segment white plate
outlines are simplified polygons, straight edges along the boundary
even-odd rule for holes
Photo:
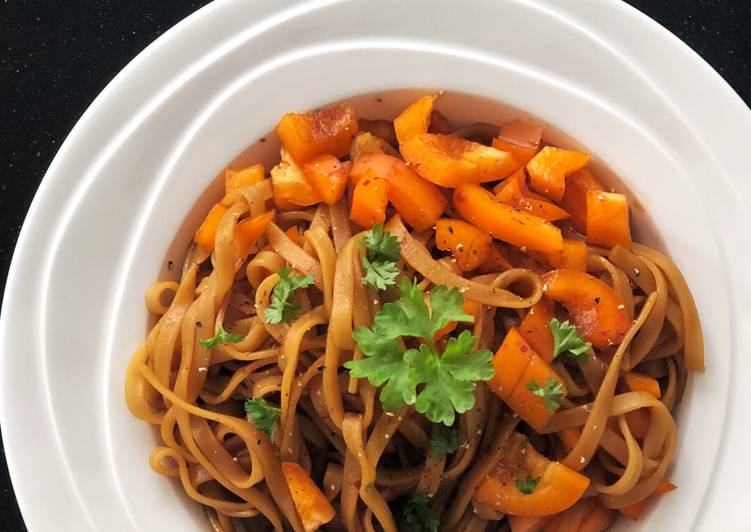
[[[224,0],[209,5],[178,25],[136,58],[103,92],[74,128],[46,175],[24,225],[11,268],[0,325],[2,424],[9,467],[23,514],[30,530],[203,530],[203,514],[170,481],[152,474],[146,460],[155,437],[149,428],[129,416],[123,401],[123,379],[127,360],[147,329],[142,290],[159,274],[178,228],[187,236],[196,223],[188,214],[220,169],[271,128],[282,112],[312,107],[353,95],[402,87],[426,87],[474,93],[522,108],[565,130],[619,174],[652,215],[669,250],[684,271],[698,303],[707,341],[707,372],[694,379],[679,417],[680,445],[671,479],[679,486],[641,526],[657,530],[748,530],[751,495],[751,434],[744,411],[750,363],[744,352],[751,343],[751,291],[746,270],[751,258],[748,144],[751,113],[720,77],[672,35],[625,4],[612,0],[502,0],[318,1],[298,4],[276,0]]]

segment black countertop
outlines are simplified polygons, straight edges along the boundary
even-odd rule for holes
[[[0,299],[18,232],[37,187],[60,145],[86,108],[113,77],[147,45],[180,20],[208,2],[199,0],[35,0],[5,0],[0,6],[0,153],[0,228]],[[725,78],[747,103],[751,103],[751,2],[747,0],[628,0],[633,5],[661,23],[695,50]],[[3,453],[0,459],[0,532],[25,530],[10,484]]]

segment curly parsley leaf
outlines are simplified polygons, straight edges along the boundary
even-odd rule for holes
[[[540,385],[534,379],[526,384],[526,388],[533,393],[533,394],[543,398],[545,408],[550,412],[555,412],[562,405],[564,396],[563,384],[549,375],[544,385]]]
[[[468,331],[449,339],[443,353],[439,353],[432,340],[436,332],[452,321],[472,321],[472,317],[464,313],[462,296],[456,289],[438,286],[433,289],[430,299],[431,314],[423,291],[413,282],[403,279],[398,286],[401,297],[395,301],[386,303],[376,316],[372,329],[361,326],[354,331],[353,336],[364,356],[361,360],[347,362],[345,365],[356,378],[367,378],[374,387],[384,385],[379,397],[387,411],[395,412],[407,405],[413,405],[431,421],[449,426],[453,425],[456,413],[464,413],[475,405],[474,391],[476,381],[490,379],[494,372],[491,362],[492,354],[489,350],[475,350],[476,339]],[[404,351],[402,345],[402,336],[422,339],[421,346]],[[419,393],[415,389],[424,384]]]
[[[456,451],[459,447],[460,433],[457,429],[447,427],[442,424],[435,424],[433,428],[430,441],[431,453],[437,456],[442,456],[450,454]]]
[[[554,339],[554,358],[563,353],[567,353],[573,358],[584,363],[588,362],[587,351],[592,347],[591,343],[585,341],[578,333],[575,327],[567,320],[562,323],[554,317],[549,322],[549,327]]]
[[[400,245],[397,238],[384,229],[379,223],[369,230],[362,240],[364,247],[361,260],[365,273],[362,279],[363,284],[372,286],[380,290],[384,290],[389,286],[396,284],[396,279],[400,273],[396,263],[399,257]]]
[[[542,477],[536,477],[534,478],[529,475],[525,477],[517,478],[515,481],[515,486],[521,493],[525,495],[529,495],[533,493],[537,486],[541,478]]]
[[[292,268],[284,268],[276,272],[280,279],[273,290],[269,307],[265,309],[264,316],[266,320],[269,324],[287,323],[293,320],[299,312],[300,306],[293,298],[294,293],[297,289],[307,287],[314,284],[314,280],[312,276],[290,276]]]
[[[233,344],[241,342],[244,338],[244,336],[230,333],[224,330],[224,329],[220,323],[216,329],[216,333],[213,337],[206,339],[199,339],[198,343],[206,349],[211,349],[220,344]]]
[[[399,532],[438,532],[441,523],[431,514],[428,502],[428,497],[423,493],[417,493],[404,501],[399,514]]]
[[[469,331],[464,331],[458,338],[454,337],[450,338],[441,357],[428,345],[422,344],[419,349],[413,349],[406,352],[403,357],[414,369],[416,379],[421,383],[425,383],[424,388],[418,393],[414,408],[432,421],[450,426],[454,424],[456,413],[463,413],[474,407],[475,401],[474,393],[476,381],[488,380],[493,376],[494,370],[491,363],[492,353],[487,350],[474,350],[475,339]]]
[[[389,412],[397,412],[407,404],[413,404],[416,399],[416,389],[417,385],[409,366],[404,360],[403,351],[397,339],[383,336],[365,327],[360,326],[353,333],[353,337],[366,357],[356,361],[348,361],[344,365],[354,377],[361,378],[367,378],[372,385],[379,386],[385,384],[380,393],[380,399],[385,410]]]
[[[273,440],[277,422],[281,414],[280,409],[269,404],[262,398],[254,398],[252,399],[247,399],[244,405],[244,409],[249,415],[256,429],[265,433]]]

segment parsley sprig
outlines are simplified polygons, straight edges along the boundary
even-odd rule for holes
[[[456,413],[464,413],[475,405],[474,391],[476,381],[484,381],[493,377],[492,354],[489,350],[475,350],[476,339],[468,330],[455,337],[450,338],[441,354],[433,341],[435,333],[452,321],[469,323],[474,319],[463,311],[463,297],[457,289],[439,285],[430,292],[431,313],[424,299],[424,291],[404,277],[398,287],[401,298],[385,304],[376,316],[372,329],[360,325],[352,334],[365,357],[344,364],[353,376],[367,379],[375,387],[381,386],[380,399],[386,411],[397,412],[406,405],[412,405],[432,422],[453,426]],[[420,346],[404,350],[404,340],[411,337],[420,341]]]
[[[459,446],[460,432],[456,429],[447,427],[441,424],[433,425],[430,443],[431,453],[437,456],[442,456],[450,454],[456,451]]]
[[[529,495],[533,493],[537,486],[541,478],[542,477],[536,477],[534,478],[529,475],[525,477],[520,477],[515,480],[515,486],[521,493],[525,495]]]
[[[422,493],[417,493],[412,496],[403,502],[399,516],[399,532],[438,532],[441,522],[432,515],[429,507],[427,494]]]
[[[206,339],[199,339],[198,343],[206,349],[211,349],[220,344],[233,344],[241,342],[244,338],[244,336],[227,332],[220,323],[216,328],[216,333],[213,337]]]
[[[399,274],[397,263],[400,252],[400,245],[397,238],[384,229],[382,225],[376,225],[362,238],[363,249],[361,255],[361,260],[365,273],[362,279],[363,284],[369,285],[384,291],[388,286],[396,284],[396,279]]]
[[[244,409],[249,415],[256,429],[265,433],[273,440],[277,422],[281,414],[281,410],[271,405],[263,398],[254,398],[252,399],[247,399],[244,405]]]
[[[543,398],[545,408],[550,412],[554,412],[559,409],[563,402],[564,394],[563,384],[549,375],[544,385],[540,385],[534,378],[525,387],[535,395]]]
[[[548,324],[554,340],[554,351],[553,356],[556,357],[562,353],[566,353],[574,359],[585,363],[588,362],[587,351],[592,347],[591,343],[585,341],[578,333],[575,327],[567,320],[561,323],[557,318],[552,318]]]
[[[269,324],[287,323],[293,320],[299,312],[300,308],[300,304],[296,302],[293,296],[295,291],[300,288],[304,288],[314,284],[314,280],[312,276],[290,276],[292,268],[284,268],[276,272],[280,279],[273,290],[269,307],[265,309],[264,316],[266,320]]]

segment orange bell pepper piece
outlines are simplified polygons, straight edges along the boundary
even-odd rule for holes
[[[561,207],[567,211],[570,215],[570,220],[576,229],[582,233],[586,233],[587,215],[587,193],[591,190],[601,191],[605,188],[586,167],[580,170],[571,174],[565,178],[565,191],[563,197],[559,203]]]
[[[494,188],[494,192],[499,201],[521,210],[526,210],[551,222],[567,219],[570,215],[565,211],[553,203],[548,201],[542,197],[529,191],[525,185],[526,176],[523,169],[522,168],[500,183]]]
[[[503,151],[509,152],[519,165],[526,165],[532,158],[539,148],[543,131],[543,126],[530,120],[514,119],[502,125],[497,138],[492,141],[493,147]]]
[[[225,169],[225,194],[229,193],[230,191],[250,186],[259,182],[265,178],[265,170],[263,164],[256,164],[254,165],[240,169],[233,169],[229,168]]]
[[[519,332],[524,339],[530,344],[536,353],[548,363],[553,361],[554,343],[549,324],[553,316],[551,310],[548,300],[541,299],[540,301],[531,307],[519,326]]]
[[[291,204],[299,206],[309,206],[321,202],[322,198],[318,192],[312,187],[309,181],[305,176],[303,171],[290,156],[288,152],[282,150],[280,163],[271,169],[271,173],[272,185],[274,200],[280,208],[284,208],[286,204]]]
[[[620,343],[633,322],[629,317],[622,299],[613,289],[600,280],[584,272],[570,269],[556,269],[542,276],[545,294],[550,298],[563,304],[569,312],[571,321],[582,336],[596,347],[602,349]]]
[[[440,93],[434,93],[420,98],[414,102],[401,113],[394,121],[394,128],[397,139],[400,145],[415,136],[427,133],[430,125],[433,108],[435,100],[440,97]]]
[[[657,486],[652,494],[643,500],[626,507],[618,509],[618,510],[636,522],[641,519],[648,508],[654,502],[662,495],[678,488],[676,486],[663,478]]]
[[[376,177],[386,179],[394,163],[397,158],[392,156],[387,155],[381,152],[364,153],[354,160],[350,173],[351,182],[355,185],[364,178],[372,178]]]
[[[341,104],[332,108],[301,113],[286,113],[277,125],[276,130],[284,148],[298,164],[302,164],[324,153],[339,157],[348,154],[352,139],[359,129],[357,118],[353,109],[346,104]]]
[[[546,146],[532,158],[527,165],[527,171],[529,175],[532,188],[538,192],[556,201],[560,201],[564,195],[565,187],[565,177],[582,168],[588,163],[590,157],[588,153],[578,152],[550,146]]]
[[[546,408],[544,399],[528,390],[526,385],[533,381],[543,386],[551,378],[562,384],[564,396],[566,391],[561,379],[521,336],[517,328],[512,327],[508,332],[492,361],[495,371],[494,377],[488,381],[489,387],[502,399],[523,419],[536,430],[541,430],[548,422],[552,413]]]
[[[424,134],[412,137],[399,146],[404,158],[420,176],[440,186],[454,188],[463,183],[472,182],[478,183],[497,180],[508,176],[518,169],[519,165],[509,153],[452,135]]]
[[[250,252],[260,236],[264,233],[267,226],[273,217],[273,212],[266,212],[254,217],[243,220],[236,225],[234,235],[234,243],[237,257],[243,257]]]
[[[630,391],[644,391],[651,394],[658,399],[661,397],[661,391],[659,383],[655,378],[638,372],[627,372],[623,374],[623,378]]]
[[[401,160],[394,158],[394,161],[387,176],[388,184],[388,196],[391,203],[403,219],[418,232],[434,225],[447,207],[448,201],[437,187],[414,172]]]
[[[624,194],[595,191],[588,191],[587,196],[587,239],[594,243],[610,247],[620,245],[630,249],[631,245],[631,235],[630,231],[628,201]]]
[[[563,239],[559,229],[542,218],[513,208],[500,202],[488,191],[478,185],[471,183],[467,183],[457,187],[453,195],[453,202],[454,206],[461,216],[472,224],[487,231],[494,237],[520,247],[549,253],[558,252],[563,248]]]
[[[567,268],[582,271],[586,271],[587,265],[587,254],[588,252],[586,243],[576,240],[564,239],[563,243],[563,247],[560,252],[548,254],[545,257],[548,263],[555,268]]]
[[[194,241],[198,244],[205,250],[209,252],[213,252],[215,244],[215,238],[218,225],[220,221],[229,208],[221,203],[217,203],[212,207],[195,234]]]
[[[281,467],[292,497],[294,505],[301,519],[306,532],[311,532],[317,530],[323,525],[331,521],[335,516],[335,510],[326,497],[316,485],[301,466],[293,462],[282,462]]]
[[[510,153],[477,143],[452,135],[429,133],[434,102],[441,94],[435,94],[421,97],[393,121],[402,156],[420,176],[440,186],[453,188],[464,182],[482,182],[495,180],[508,176],[520,167]]]
[[[324,154],[316,157],[308,162],[304,166],[304,175],[323,202],[332,205],[338,201],[342,197],[348,181],[351,162],[340,162],[335,156]]]
[[[481,483],[474,495],[475,500],[505,514],[520,516],[546,516],[556,514],[569,508],[581,498],[589,485],[589,478],[557,462],[549,461],[541,455],[527,442],[526,446],[519,450],[517,454],[510,453],[503,456],[495,468]],[[525,477],[540,478],[533,491],[527,495],[523,493],[516,487],[516,479]]]
[[[236,225],[234,235],[234,243],[237,257],[241,257],[250,252],[254,244],[264,231],[269,222],[273,217],[273,213],[267,212],[253,218],[242,220]],[[207,251],[213,252],[215,245],[215,239],[218,225],[224,215],[227,211],[228,207],[220,203],[216,203],[211,209],[195,234],[194,241]]]
[[[388,183],[385,178],[377,177],[369,177],[359,180],[354,188],[350,213],[349,218],[362,227],[368,229],[377,224],[384,224],[388,202]]]
[[[436,234],[435,239],[436,245],[439,249],[451,252],[457,264],[462,271],[470,271],[479,267],[490,255],[492,239],[488,233],[462,220],[448,219],[441,219],[436,222],[435,227]]]

